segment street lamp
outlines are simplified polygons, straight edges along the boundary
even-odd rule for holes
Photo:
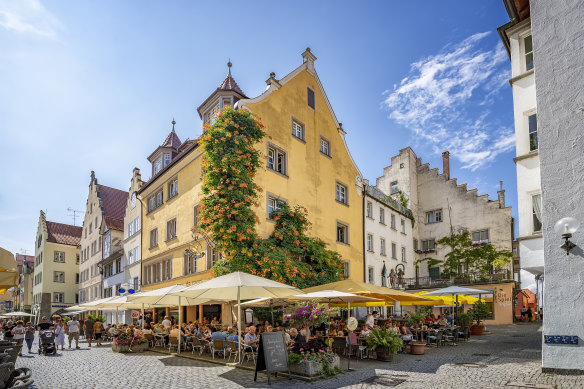
[[[579,228],[579,222],[575,218],[569,217],[565,217],[556,222],[554,229],[556,233],[561,234],[562,239],[565,239],[565,242],[559,247],[566,251],[567,255],[569,255],[570,251],[576,247],[576,244],[575,244],[569,240],[572,236]]]

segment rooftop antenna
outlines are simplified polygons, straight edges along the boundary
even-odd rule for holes
[[[75,210],[70,207],[66,209],[68,212],[72,212],[72,216],[71,214],[67,215],[73,217],[73,224],[75,227],[76,223],[76,218],[78,217],[77,214],[81,214],[83,212],[76,210]]]
[[[20,251],[22,254],[27,255],[30,250],[24,249],[21,248]]]

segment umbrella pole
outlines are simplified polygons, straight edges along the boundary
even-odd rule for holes
[[[237,310],[238,332],[238,336],[240,339],[242,335],[241,318],[241,310],[240,303],[241,305],[240,294],[240,288],[238,285],[237,298]],[[240,364],[242,361],[242,348],[243,346],[239,340],[238,348],[237,346],[238,352],[238,360]]]
[[[182,310],[181,301],[181,297],[180,295],[178,299],[179,303],[178,305],[179,311],[179,328],[178,345],[177,354],[180,354],[181,348],[181,341],[182,335],[181,337],[182,319]]]
[[[142,314],[141,325],[143,331],[144,328],[145,315],[144,308],[144,303],[142,303]]]
[[[118,308],[116,305],[116,319],[115,321],[117,326],[118,322]]]

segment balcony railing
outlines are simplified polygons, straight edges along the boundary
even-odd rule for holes
[[[499,282],[511,280],[509,271],[505,270],[500,272],[486,275],[479,273],[468,273],[463,275],[450,278],[437,278],[428,276],[422,277],[404,278],[405,289],[441,288],[453,285],[484,284],[484,283]]]

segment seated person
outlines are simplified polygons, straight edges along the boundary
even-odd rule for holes
[[[219,329],[216,329],[216,331],[212,332],[211,336],[211,340],[222,340],[225,348],[227,346],[226,339],[227,341],[227,336],[226,336],[225,332]]]
[[[208,333],[208,327],[205,327],[204,329],[198,332],[196,336],[201,342],[204,345],[208,344],[211,337]]]
[[[232,328],[231,327],[229,336],[227,336],[227,340],[229,341],[233,341],[238,349],[239,343],[239,337],[237,334],[237,329]]]
[[[446,327],[448,324],[448,322],[444,315],[441,315],[437,323],[441,327]]]
[[[169,336],[174,338],[178,338],[180,334],[180,330],[179,330],[177,325],[173,325],[171,328],[170,333],[169,331]]]
[[[307,339],[301,333],[300,334],[296,328],[291,328],[289,332],[291,342],[298,343],[302,343],[307,341]]]
[[[150,334],[150,336],[153,332],[151,327],[150,324],[145,324],[145,326],[143,330],[142,329],[142,334],[145,335]]]
[[[359,332],[359,337],[362,338],[366,338],[368,337],[370,333],[370,329],[368,324],[364,324],[362,329],[360,333]]]
[[[245,335],[244,342],[246,346],[246,350],[250,349],[254,350],[257,348],[257,344],[259,340],[259,339],[256,334],[256,329],[254,325],[249,328],[249,332]]]

